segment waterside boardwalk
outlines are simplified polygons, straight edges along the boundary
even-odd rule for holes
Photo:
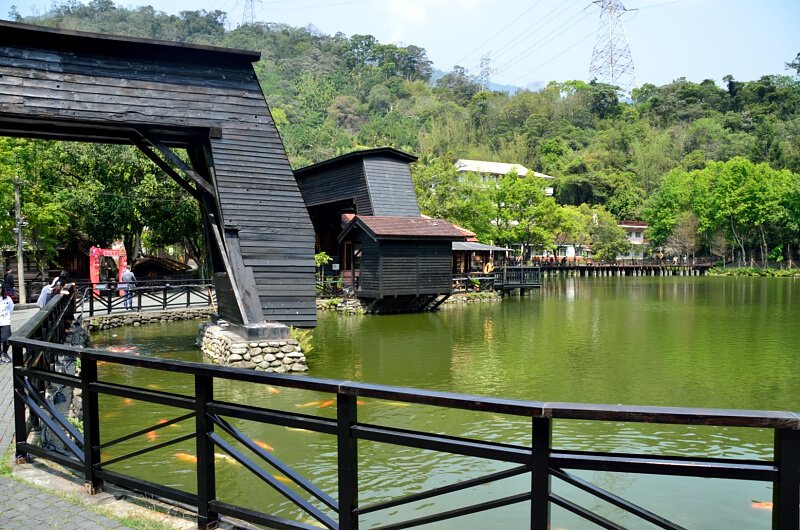
[[[540,265],[543,277],[573,276],[582,277],[629,276],[704,276],[713,265],[710,263],[698,263],[676,264],[639,262],[583,264],[548,262]]]

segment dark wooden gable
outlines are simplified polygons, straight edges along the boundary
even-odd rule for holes
[[[296,170],[295,175],[306,205],[310,208],[326,204],[336,203],[343,204],[349,202],[356,214],[365,215],[420,216],[408,164],[416,160],[416,157],[391,148],[377,148],[352,152],[342,156]]]
[[[229,275],[234,291],[220,294],[220,312],[227,318],[249,322],[264,319],[311,327],[316,323],[313,255],[315,234],[252,65],[260,57],[257,53],[50,29],[0,21],[0,134],[66,140],[133,143],[164,156],[175,166],[184,167],[164,147],[187,148],[192,164],[183,172],[191,176],[184,185],[202,202],[212,243],[219,249],[214,271]]]

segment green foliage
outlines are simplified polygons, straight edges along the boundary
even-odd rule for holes
[[[290,326],[289,330],[290,332],[290,337],[298,342],[303,353],[307,355],[309,353],[314,350],[313,341],[312,329],[301,329]]]
[[[593,243],[617,238],[609,222],[590,232],[585,216],[605,216],[650,222],[649,236],[656,245],[665,245],[686,211],[697,218],[698,252],[736,248],[739,256],[766,258],[778,246],[789,260],[800,247],[800,55],[786,64],[792,75],[770,75],[744,82],[726,75],[723,87],[708,79],[698,83],[682,78],[661,86],[645,83],[624,101],[613,86],[576,80],[552,81],[542,88],[509,94],[484,90],[465,68],[457,66],[431,84],[432,66],[424,48],[380,43],[373,35],[325,35],[313,29],[274,23],[247,24],[226,31],[227,15],[221,11],[184,11],[176,16],[159,12],[148,6],[128,9],[107,0],[94,0],[88,4],[61,2],[43,16],[23,18],[14,10],[10,18],[50,26],[255,50],[263,56],[254,66],[293,168],[300,167],[360,148],[389,145],[421,156],[411,171],[422,213],[450,220],[475,232],[481,240],[546,246],[567,241]],[[23,210],[30,224],[29,240],[43,263],[58,244],[80,233],[100,245],[121,236],[134,256],[142,245],[161,246],[180,241],[200,257],[199,213],[195,204],[131,148],[113,146],[81,146],[0,138],[0,210],[12,213],[12,177],[23,177]],[[555,200],[541,196],[528,179],[509,179],[492,187],[475,175],[457,175],[452,166],[457,157],[518,163],[554,176]],[[12,216],[0,216],[0,245],[13,244]],[[601,251],[612,260],[615,243]],[[167,209],[179,222],[166,222]],[[583,229],[574,228],[578,216]]]

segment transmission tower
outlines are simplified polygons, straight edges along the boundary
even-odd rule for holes
[[[589,74],[589,78],[618,87],[627,94],[634,88],[639,86],[627,38],[622,20],[622,16],[629,10],[624,7],[620,0],[595,0],[591,2],[601,8],[600,22],[596,42],[593,50]]]
[[[251,24],[255,24],[256,20],[256,11],[255,4],[258,4],[260,13],[260,8],[262,4],[262,0],[245,0],[242,18],[242,25]]]
[[[481,86],[481,90],[488,91],[490,86],[491,80],[491,76],[497,72],[497,70],[491,67],[491,56],[487,53],[481,57],[480,66],[480,72],[478,76],[478,80]]]

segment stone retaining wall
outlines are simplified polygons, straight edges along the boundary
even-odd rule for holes
[[[205,354],[216,364],[223,364],[227,366],[252,369],[275,373],[304,372],[308,370],[306,359],[297,340],[291,338],[279,341],[245,341],[238,335],[217,324],[209,322],[201,325],[198,336],[197,344]]]
[[[98,315],[84,318],[83,323],[83,327],[91,331],[95,331],[114,328],[124,326],[139,326],[149,324],[164,322],[207,318],[215,311],[215,307],[192,307],[194,308],[174,309],[153,311],[133,312],[128,312],[105,315]]]
[[[318,311],[337,311],[341,313],[352,314],[363,314],[363,308],[359,300],[355,298],[325,298],[325,299],[316,299],[316,307]]]

